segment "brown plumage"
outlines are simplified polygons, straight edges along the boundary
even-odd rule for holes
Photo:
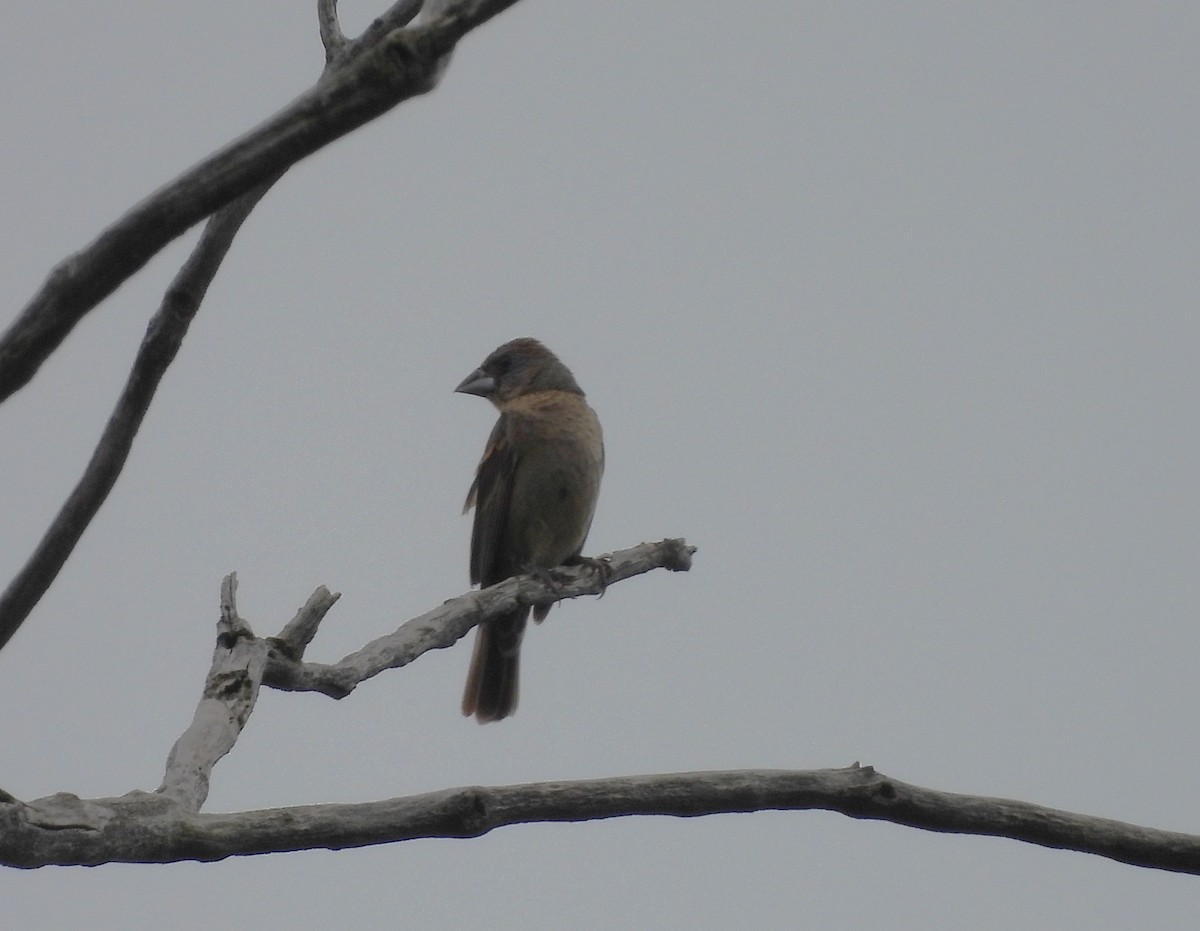
[[[480,462],[463,511],[475,508],[470,559],[470,581],[484,587],[529,570],[546,570],[578,561],[592,520],[604,464],[601,426],[569,369],[535,338],[520,338],[500,346],[454,390],[490,399],[500,412]],[[479,626],[462,704],[463,715],[474,715],[481,724],[512,715],[518,702],[519,648],[530,610],[523,608]],[[549,606],[534,608],[534,620],[541,621],[549,611]]]

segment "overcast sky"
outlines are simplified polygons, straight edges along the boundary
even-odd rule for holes
[[[1186,2],[826,3],[521,3],[463,41],[441,87],[293,168],[248,220],[163,384],[119,484],[47,597],[0,656],[0,788],[26,799],[61,791],[99,797],[158,786],[169,747],[190,720],[210,661],[221,576],[238,570],[242,612],[262,635],[275,633],[319,583],[343,593],[308,655],[329,662],[466,588],[470,521],[458,512],[495,412],[452,388],[503,340],[536,335],[573,369],[606,429],[608,468],[588,552],[681,535],[700,548],[691,574],[655,573],[560,607],[526,638],[519,714],[484,728],[458,714],[468,643],[367,682],[347,700],[265,691],[235,751],[215,769],[208,811],[386,798],[443,787],[700,769],[872,765],[899,779],[1200,834],[1200,573],[1200,368],[1200,5]],[[512,827],[475,839],[173,865],[0,871],[0,913],[13,929],[287,927],[1116,929],[1194,927],[1200,880],[997,839],[958,837],[804,812]],[[45,3],[7,9],[0,100],[6,325],[55,264],[152,190],[292,99],[315,79],[322,61],[313,2]],[[195,233],[166,251],[85,320],[30,385],[1,407],[0,586],[20,567],[89,458],[146,325]],[[344,3],[345,30],[357,33],[383,4]]]

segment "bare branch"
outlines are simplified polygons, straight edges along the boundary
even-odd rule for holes
[[[340,597],[340,593],[331,593],[323,586],[319,586],[313,594],[295,616],[272,641],[280,649],[293,660],[300,660],[309,644],[316,635],[320,622]]]
[[[119,477],[137,432],[164,373],[173,360],[204,297],[241,224],[276,179],[271,178],[211,217],[195,248],[169,286],[159,308],[151,320],[126,384],[85,471],[31,556],[0,597],[0,649],[10,640],[56,577]]]
[[[695,548],[676,538],[654,543],[646,543],[601,557],[607,567],[605,580],[591,566],[558,569],[555,574],[560,577],[556,590],[547,587],[537,576],[518,576],[482,590],[463,595],[403,624],[394,633],[378,638],[334,664],[300,663],[287,651],[273,650],[263,683],[276,689],[315,691],[337,698],[345,697],[361,682],[388,669],[404,666],[429,650],[450,647],[479,623],[508,612],[521,605],[551,604],[562,599],[601,594],[606,586],[660,568],[683,572],[689,569]]]
[[[331,142],[384,113],[403,101],[433,88],[445,57],[465,34],[513,4],[517,0],[460,0],[444,15],[419,28],[391,30],[371,43],[353,44],[353,50],[325,71],[314,86],[265,122],[197,164],[132,208],[88,246],[61,262],[0,339],[0,402],[26,384],[82,317],[175,238],[208,215]]]
[[[226,814],[197,814],[157,796],[135,793],[121,798],[86,801],[63,793],[30,803],[0,803],[0,863],[20,867],[121,862],[174,862],[307,849],[340,849],[434,837],[472,838],[506,825],[545,822],[574,822],[640,815],[685,817],[770,810],[830,810],[853,818],[889,821],[930,831],[1004,837],[1048,847],[1089,853],[1137,866],[1193,874],[1200,873],[1200,837],[1081,815],[1014,800],[955,794],[909,785],[857,764],[845,769],[798,771],[753,770],[653,775],[482,788],[467,787],[369,803],[304,806]]]
[[[255,187],[213,215],[195,250],[172,283],[157,314],[152,319],[128,381],[85,472],[28,561],[0,597],[0,650],[10,640],[56,577],[120,475],[146,411],[241,223],[269,188],[301,154],[266,172]],[[197,199],[206,181],[194,177],[206,163],[216,181],[224,171],[220,152],[132,210],[88,248],[58,265],[33,301],[0,338],[0,401],[26,383],[82,316],[168,242],[211,211]],[[393,103],[433,87],[448,62],[448,50],[463,33],[516,0],[505,3],[457,3],[409,48],[405,34],[374,33],[386,54],[390,34],[396,77],[404,86]],[[332,80],[334,54],[347,48],[346,40],[337,21],[336,0],[318,0],[318,16],[328,66],[309,98]],[[420,0],[400,0],[366,31],[405,24],[421,10]],[[365,60],[372,56],[371,47],[360,39],[350,51]],[[164,210],[181,218],[173,233],[166,233]],[[353,95],[357,72],[350,70],[345,93]],[[440,57],[435,51],[446,36],[455,36]],[[415,53],[423,44],[428,46],[425,59]],[[354,56],[345,54],[337,59],[341,66]],[[439,14],[447,4],[435,0]],[[146,236],[158,244],[147,246]],[[123,266],[123,276],[112,277]],[[238,142],[223,151],[236,150]]]
[[[342,31],[337,14],[337,0],[318,0],[318,21],[320,37],[325,50],[326,64],[331,63],[343,50],[347,41],[346,37]]]
[[[267,663],[268,649],[266,642],[255,638],[247,623],[238,616],[236,605],[236,574],[230,574],[222,583],[221,614],[214,656],[192,724],[176,742],[169,754],[163,781],[157,791],[191,811],[199,811],[207,797],[211,770],[219,760],[231,750],[254,707]]]
[[[347,57],[352,57],[364,49],[378,42],[389,33],[412,22],[423,9],[423,0],[399,0],[370,24],[359,37],[350,42],[347,51]]]
[[[552,591],[538,577],[519,577],[488,589],[457,598],[401,626],[395,633],[374,641],[334,665],[302,663],[303,653],[326,613],[340,597],[320,586],[276,638],[258,639],[236,609],[236,574],[232,573],[221,582],[221,614],[214,657],[192,723],[175,744],[168,757],[165,775],[157,793],[168,797],[188,811],[199,811],[207,797],[210,774],[217,762],[232,749],[253,710],[261,685],[266,684],[282,689],[319,691],[339,698],[349,694],[358,683],[385,670],[405,665],[428,650],[453,644],[478,623],[523,604],[541,604],[601,591],[604,586],[656,568],[688,569],[694,548],[677,539],[642,545],[602,558],[608,568],[605,582],[591,566],[561,570],[563,578]]]

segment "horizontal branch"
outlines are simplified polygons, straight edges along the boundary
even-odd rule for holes
[[[441,16],[417,27],[396,29],[381,34],[370,27],[361,41],[349,43],[311,89],[255,128],[192,167],[130,209],[85,248],[61,261],[0,339],[0,403],[26,384],[77,323],[91,310],[175,238],[219,208],[335,140],[384,113],[401,102],[433,89],[447,56],[462,37],[517,1],[513,0],[458,0]],[[411,16],[413,3],[395,5]]]
[[[637,815],[693,816],[772,810],[830,810],[855,818],[881,820],[937,832],[989,835],[1102,856],[1132,865],[1186,873],[1200,873],[1200,837],[1147,828],[1011,800],[949,793],[909,785],[857,764],[849,768],[805,771],[754,770],[652,775],[494,787],[465,787],[370,803],[303,806],[228,814],[197,814],[163,796],[137,792],[117,799],[82,800],[63,793],[30,803],[0,802],[0,863],[15,867],[220,860],[226,857],[308,849],[341,849],[435,837],[472,838],[506,825],[543,822],[576,822]]]

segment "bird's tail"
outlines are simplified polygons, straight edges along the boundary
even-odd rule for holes
[[[462,711],[465,716],[474,715],[480,724],[500,720],[515,712],[518,701],[519,651],[529,611],[523,608],[517,611],[478,626],[473,652],[462,703]]]

